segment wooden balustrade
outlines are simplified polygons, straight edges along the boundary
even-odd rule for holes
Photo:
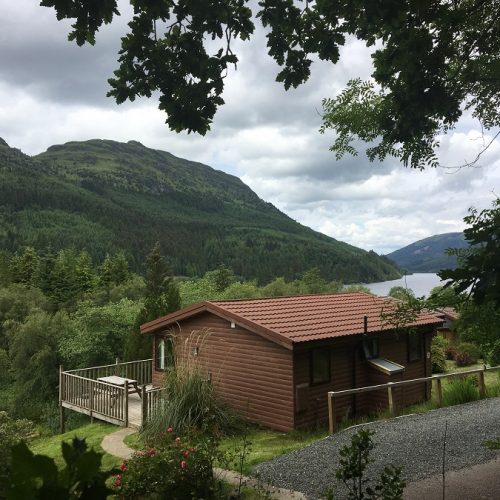
[[[154,388],[147,391],[144,387],[141,395],[142,403],[142,425],[146,424],[151,418],[151,417],[157,410],[164,400],[166,396],[166,389],[162,388]]]
[[[121,362],[119,358],[116,358],[116,362],[114,364],[78,369],[65,371],[64,373],[76,375],[85,378],[96,380],[100,378],[114,375],[135,380],[138,382],[138,385],[146,385],[152,383],[152,359],[127,362]]]
[[[122,387],[95,380],[70,373],[62,371],[60,375],[60,403],[62,407],[73,409],[79,412],[119,425],[127,425],[127,410],[128,406],[127,401],[127,387]]]
[[[486,394],[486,389],[484,379],[485,372],[490,371],[496,371],[500,370],[500,366],[494,367],[487,367],[446,374],[438,374],[426,377],[403,381],[391,382],[385,384],[328,392],[329,433],[333,434],[336,427],[336,419],[334,399],[336,397],[382,390],[387,390],[388,398],[389,410],[393,415],[395,411],[394,404],[393,389],[397,387],[405,386],[422,383],[434,382],[436,397],[436,401],[440,407],[442,404],[442,387],[441,380],[447,378],[461,378],[473,375],[477,375],[478,379],[478,388],[480,397],[484,398]]]
[[[123,363],[117,358],[114,364],[64,371],[60,366],[59,381],[59,397],[61,432],[64,432],[64,408],[68,408],[108,422],[123,426],[133,425],[137,426],[146,423],[157,409],[165,396],[164,388],[151,388],[153,364],[151,359]],[[123,385],[115,385],[98,380],[102,377],[118,376],[124,379]],[[137,388],[139,389],[140,402],[134,393]],[[132,420],[129,423],[129,413]],[[132,407],[132,413],[128,412]]]

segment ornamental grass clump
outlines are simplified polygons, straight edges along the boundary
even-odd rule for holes
[[[452,380],[443,388],[443,401],[445,406],[450,406],[475,401],[479,399],[479,391],[473,378],[465,377],[464,378]]]
[[[164,397],[156,409],[151,419],[144,427],[141,434],[144,441],[151,443],[155,441],[165,428],[171,427],[176,429],[179,433],[189,436],[192,432],[196,433],[203,432],[220,435],[229,432],[239,421],[228,407],[218,400],[214,387],[199,359],[194,353],[202,350],[209,332],[200,332],[193,332],[183,343],[174,338],[175,367],[166,372],[163,385],[164,391]]]

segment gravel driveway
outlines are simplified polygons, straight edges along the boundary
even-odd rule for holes
[[[318,498],[329,488],[336,484],[335,474],[339,461],[338,450],[343,446],[350,443],[350,437],[362,427],[376,431],[373,437],[376,446],[372,453],[374,460],[369,469],[369,475],[379,474],[385,465],[391,464],[402,467],[405,480],[409,482],[440,474],[442,469],[442,456],[445,422],[448,422],[446,446],[446,471],[455,470],[492,460],[499,456],[500,452],[485,448],[482,444],[485,440],[500,437],[500,398],[493,398],[471,403],[431,411],[427,413],[402,417],[387,421],[374,422],[346,430],[304,448],[259,465],[255,470],[262,478],[276,486],[303,492],[310,498]],[[338,497],[343,498],[341,487],[337,491]]]

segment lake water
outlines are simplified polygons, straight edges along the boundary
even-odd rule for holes
[[[377,295],[387,295],[392,287],[396,286],[400,286],[412,289],[416,297],[428,296],[432,288],[443,285],[444,284],[435,273],[414,273],[416,274],[407,275],[400,279],[388,281],[367,284],[363,284],[372,292]]]

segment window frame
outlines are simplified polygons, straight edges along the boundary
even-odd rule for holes
[[[167,371],[172,370],[175,366],[174,348],[173,341],[171,337],[166,337],[157,335],[155,338],[155,371]],[[163,342],[164,348],[163,356],[161,359],[159,354],[160,346]],[[162,359],[163,363],[160,362]]]
[[[407,334],[407,344],[408,358],[408,362],[417,362],[422,360],[423,350],[423,336],[421,331],[415,330],[410,330]]]
[[[362,354],[365,360],[374,359],[380,357],[380,342],[378,336],[374,338],[367,338],[363,339],[362,350]]]
[[[310,373],[310,385],[312,386],[319,385],[331,382],[332,375],[331,374],[331,351],[330,347],[319,347],[310,349],[310,357],[309,361]],[[326,360],[327,364],[328,376],[324,378],[319,379],[315,379],[315,366],[317,369],[317,359],[315,359],[318,355],[322,357],[324,362]]]

